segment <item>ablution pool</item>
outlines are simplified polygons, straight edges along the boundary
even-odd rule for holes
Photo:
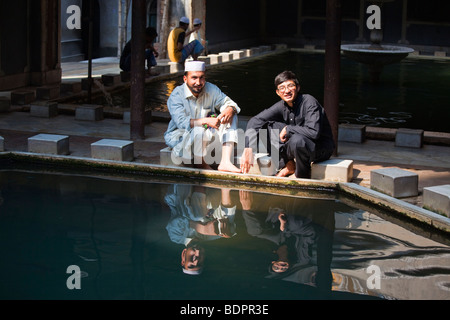
[[[407,58],[398,63],[385,66],[378,84],[371,83],[366,66],[342,56],[341,61],[339,116],[339,123],[362,124],[375,127],[420,129],[428,131],[449,132],[450,109],[448,105],[450,98],[450,93],[447,87],[450,82],[450,60],[441,59]],[[302,93],[309,93],[323,103],[324,78],[324,54],[292,50],[285,52],[251,59],[212,68],[207,71],[207,80],[217,85],[240,105],[242,116],[251,116],[279,101],[273,84],[275,76],[283,70],[293,70],[299,78]],[[149,83],[146,87],[145,101],[148,109],[167,112],[166,104],[168,97],[175,87],[183,83],[182,76],[172,79],[160,80]],[[129,107],[129,92],[125,91],[112,96],[112,105]],[[107,104],[106,100],[100,103]]]
[[[331,190],[272,188],[153,175],[123,175],[105,172],[101,174],[87,173],[82,170],[32,169],[3,166],[0,175],[0,299],[127,300],[290,300],[313,299],[450,299],[450,242],[448,237],[421,226],[395,219],[387,212],[360,204]],[[199,275],[185,274],[180,267],[181,253],[189,241],[195,241],[204,251],[203,272]],[[284,269],[274,268],[273,261],[288,262]]]

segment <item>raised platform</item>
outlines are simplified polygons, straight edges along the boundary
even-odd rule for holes
[[[69,136],[64,135],[44,134],[39,134],[32,137],[28,138],[28,151],[32,153],[52,154],[57,155],[69,155]]]
[[[418,175],[409,171],[397,168],[385,168],[371,171],[370,187],[375,190],[393,197],[398,198],[409,197],[418,195]]]
[[[325,161],[311,164],[311,179],[331,181],[342,182],[350,182],[353,178],[353,160],[334,159],[330,159]]]
[[[97,159],[109,160],[118,161],[134,161],[134,145],[133,141],[120,140],[108,139],[103,139],[91,144],[91,157]]]
[[[103,106],[95,105],[91,105],[85,104],[87,105],[82,105],[77,107],[75,111],[75,118],[76,120],[87,121],[100,121],[104,119],[104,108]]]
[[[439,186],[425,187],[423,190],[423,204],[424,208],[437,213],[442,214],[450,218],[450,185],[441,185]]]

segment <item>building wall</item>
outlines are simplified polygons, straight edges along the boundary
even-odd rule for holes
[[[27,86],[40,86],[60,82],[61,78],[60,53],[60,2],[56,0],[48,0],[34,1],[20,0],[14,1],[0,0],[0,90],[7,90]]]

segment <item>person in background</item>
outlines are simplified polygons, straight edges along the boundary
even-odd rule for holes
[[[191,34],[188,42],[191,42],[195,40],[198,40],[205,49],[205,56],[206,54],[207,48],[207,44],[206,40],[202,39],[200,32],[200,30],[195,31],[197,32],[192,32],[192,34]],[[202,21],[200,19],[196,18],[193,22],[194,28],[196,28],[200,29],[202,25]]]
[[[179,22],[179,26],[171,31],[168,37],[167,44],[167,48],[169,59],[173,62],[184,63],[186,59],[190,56],[192,56],[193,60],[197,60],[201,53],[203,52],[204,48],[198,40],[194,40],[190,42],[186,45],[184,45],[185,40],[193,33],[197,32],[200,28],[200,26],[195,27],[191,30],[187,32],[190,22],[187,17],[182,17]]]
[[[147,68],[147,76],[154,75],[158,75],[155,73],[151,74],[151,68],[157,65],[156,59],[159,55],[159,54],[153,45],[154,41],[158,35],[155,28],[151,27],[147,27],[145,33],[146,42],[145,49],[145,56]],[[120,69],[126,72],[131,72],[131,41],[132,40],[128,41],[123,50],[120,59]]]

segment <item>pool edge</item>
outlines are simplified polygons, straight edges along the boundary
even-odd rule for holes
[[[439,214],[414,205],[407,202],[350,182],[337,182],[320,180],[283,178],[271,176],[233,174],[211,170],[204,170],[180,167],[171,167],[155,164],[106,160],[68,156],[64,156],[23,152],[6,152],[0,152],[0,161],[15,161],[40,162],[65,168],[72,167],[82,167],[100,171],[111,170],[131,174],[144,173],[151,175],[179,177],[209,181],[240,182],[260,186],[264,188],[270,186],[281,186],[287,189],[297,189],[332,190],[349,197],[365,201],[379,209],[394,211],[400,215],[426,225],[436,230],[450,234],[450,219]]]

